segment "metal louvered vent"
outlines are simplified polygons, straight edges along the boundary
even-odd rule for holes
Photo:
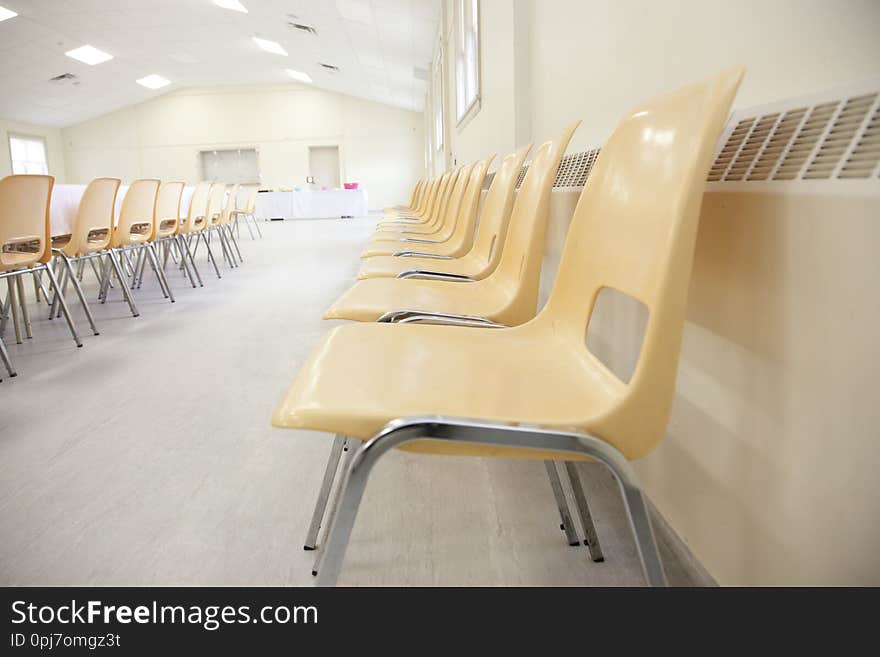
[[[875,82],[866,93],[865,85],[851,93],[824,94],[811,103],[789,101],[771,106],[774,111],[742,110],[735,114],[709,172],[708,182],[790,181],[797,180],[864,179],[880,176],[880,96]]]
[[[561,161],[553,184],[553,188],[583,187],[601,150],[597,148],[591,150],[565,155]],[[526,163],[519,172],[516,182],[516,189],[520,188],[530,165]]]
[[[600,149],[593,149],[591,150],[567,155],[563,157],[553,184],[553,188],[576,187],[582,187],[585,183],[594,164],[599,154]]]
[[[524,179],[530,165],[524,164],[519,173],[517,178],[515,188],[519,189]]]

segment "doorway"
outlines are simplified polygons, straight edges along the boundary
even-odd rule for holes
[[[318,189],[325,187],[332,188],[336,188],[340,186],[340,171],[339,146],[309,146],[309,165],[310,175]]]

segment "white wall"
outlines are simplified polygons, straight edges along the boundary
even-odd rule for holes
[[[742,192],[705,195],[674,408],[667,436],[657,450],[635,464],[649,497],[713,577],[722,585],[880,584],[880,502],[875,467],[880,459],[874,366],[878,352],[876,286],[879,271],[869,247],[877,242],[877,195],[841,201],[833,197]],[[576,118],[584,121],[569,147],[569,153],[602,144],[623,114],[642,100],[739,62],[749,69],[734,106],[744,107],[816,92],[880,75],[880,4],[874,0],[682,0],[651,3],[635,0],[529,0],[528,59],[498,57],[516,23],[517,1],[482,0],[483,108],[470,124],[451,134],[452,155],[465,159],[512,147],[523,137],[526,120],[534,143],[554,137]],[[630,361],[639,353],[630,320],[639,319],[627,308],[594,317],[603,353],[609,360]],[[554,193],[554,217],[547,243],[548,263],[557,258],[575,201]],[[516,81],[529,79],[529,107],[521,110]]]
[[[304,186],[308,170],[308,145],[339,145],[343,181],[358,181],[368,191],[371,209],[408,200],[412,186],[424,171],[422,114],[300,85],[185,89],[62,130],[69,182],[85,182],[97,176],[114,176],[128,180],[144,176],[195,182],[201,178],[199,151],[215,148],[257,147],[264,188]]]
[[[11,156],[9,144],[9,134],[16,134],[43,137],[46,141],[47,154],[49,173],[56,177],[56,182],[61,183],[66,181],[66,174],[61,131],[56,128],[44,127],[8,121],[0,119],[0,178],[12,174]]]
[[[585,120],[569,147],[577,151],[602,143],[623,113],[643,100],[734,64],[745,64],[747,72],[734,105],[744,107],[826,89],[877,74],[880,69],[880,39],[876,38],[880,19],[880,4],[875,0],[737,0],[666,0],[662,2],[575,0],[531,1],[532,136],[536,139],[552,138],[575,117]]]

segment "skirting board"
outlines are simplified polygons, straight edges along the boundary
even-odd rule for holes
[[[718,584],[665,519],[651,501],[647,499],[652,518],[652,522],[656,540],[676,556],[681,566],[692,580],[695,586],[708,587],[718,587]]]

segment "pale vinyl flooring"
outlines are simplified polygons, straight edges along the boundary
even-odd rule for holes
[[[17,346],[9,328],[5,337],[20,376],[0,382],[0,585],[310,585],[313,554],[301,547],[331,442],[329,435],[270,428],[273,407],[320,336],[333,325],[320,319],[321,313],[354,280],[360,250],[376,220],[374,218],[263,223],[264,239],[253,241],[243,232],[244,265],[217,278],[200,257],[205,288],[192,290],[177,271],[171,277],[178,303],[163,300],[150,274],[136,296],[142,316],[133,319],[116,289],[107,305],[92,304],[102,335],[92,336],[71,291],[68,298],[86,345],[77,350],[61,320],[47,321],[44,304],[31,304],[35,338]],[[592,564],[585,547],[567,547],[542,463],[393,454],[374,470],[339,580],[341,585],[642,585],[642,575],[615,482],[599,465],[585,465],[582,472],[606,561]],[[681,563],[661,544],[671,584],[692,584]],[[93,295],[97,287],[88,271],[85,289]]]

